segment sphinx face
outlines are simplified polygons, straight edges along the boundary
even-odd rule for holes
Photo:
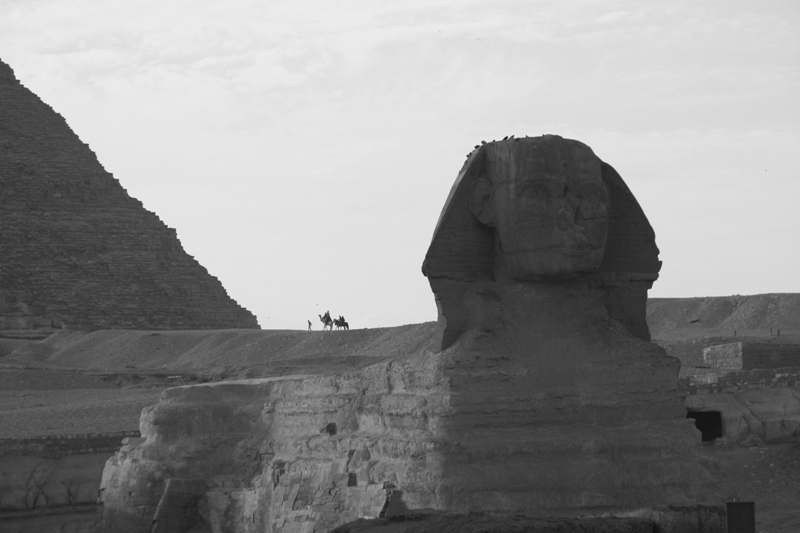
[[[585,145],[557,137],[546,137],[499,143],[489,149],[489,184],[476,184],[476,193],[480,196],[483,188],[485,211],[483,215],[496,232],[496,275],[519,280],[529,280],[564,277],[598,268],[602,260],[608,231],[608,194],[602,180],[600,160]]]

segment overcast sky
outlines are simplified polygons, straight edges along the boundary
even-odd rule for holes
[[[583,141],[619,172],[638,199],[655,230],[664,266],[650,296],[698,296],[800,291],[800,1],[533,1],[479,0],[330,1],[0,0],[0,57],[13,68],[18,79],[59,113],[128,191],[176,231],[185,249],[221,281],[233,298],[256,314],[263,328],[301,328],[326,310],[346,316],[352,327],[390,326],[436,319],[435,302],[420,268],[441,208],[466,155],[479,141],[551,133]]]

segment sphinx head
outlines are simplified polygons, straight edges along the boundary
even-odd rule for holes
[[[581,143],[555,136],[547,136],[494,143],[485,146],[484,172],[471,183],[469,194],[470,211],[475,218],[494,232],[494,278],[507,278],[521,281],[562,278],[597,269],[601,265],[608,231],[609,195],[603,182],[600,161],[589,148]]]
[[[435,295],[441,321],[446,322],[442,346],[447,347],[464,331],[479,321],[466,303],[468,294],[483,291],[493,283],[550,284],[583,284],[600,295],[612,315],[638,336],[649,339],[645,316],[647,290],[658,276],[661,264],[652,229],[643,212],[625,183],[612,167],[598,159],[589,147],[577,141],[547,135],[540,137],[509,140],[482,145],[468,157],[453,186],[441,214],[422,267]]]

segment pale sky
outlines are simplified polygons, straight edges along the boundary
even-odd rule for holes
[[[344,315],[354,328],[388,326],[435,320],[437,307],[420,268],[445,198],[467,154],[479,141],[551,133],[583,141],[622,175],[653,225],[664,266],[650,296],[679,297],[800,291],[800,1],[534,1],[480,0],[330,1],[0,0],[0,58],[13,68],[18,79],[64,117],[129,193],[176,230],[185,250],[222,281],[231,297],[256,314],[263,329],[303,329],[325,310]]]

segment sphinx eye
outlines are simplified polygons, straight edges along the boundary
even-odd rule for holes
[[[608,205],[607,194],[605,189],[595,184],[586,184],[580,187],[580,195],[578,207],[576,211],[576,220],[586,221],[603,219],[608,216]]]
[[[550,197],[550,193],[546,185],[540,181],[532,180],[526,180],[522,185],[518,194],[528,199],[540,201],[547,201]]]

